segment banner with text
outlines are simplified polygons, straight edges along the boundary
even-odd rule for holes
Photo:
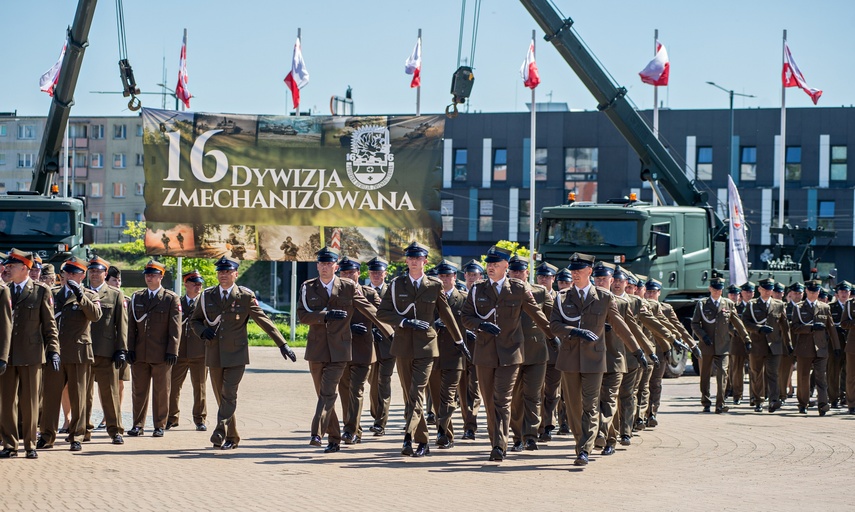
[[[404,246],[414,239],[432,248],[431,261],[441,258],[440,196],[444,116],[313,116],[307,117],[219,114],[142,109],[143,118],[147,253],[157,255],[216,258],[223,255],[250,260],[314,261],[314,252],[334,241],[344,255],[364,262],[375,256],[397,261]]]

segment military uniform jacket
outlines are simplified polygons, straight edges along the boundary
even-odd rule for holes
[[[678,330],[672,325],[670,321],[665,315],[662,308],[662,303],[653,300],[643,299],[651,315],[658,323],[658,325],[652,324],[650,329],[645,325],[645,332],[654,342],[659,351],[663,352],[672,348],[670,342],[674,339],[679,338],[680,334]]]
[[[375,354],[378,359],[388,359],[393,357],[390,352],[391,348],[391,340],[383,335],[382,341],[375,340]],[[388,284],[384,282],[381,287],[377,288],[372,286],[377,293],[378,297],[381,301],[386,294],[388,289]]]
[[[181,325],[181,319],[180,300],[177,294],[161,287],[153,299],[149,300],[149,292],[148,288],[135,292],[131,297],[129,318],[128,337],[128,350],[135,353],[136,361],[153,364],[163,363],[167,354],[178,355]]]
[[[645,354],[649,355],[656,352],[656,346],[652,338],[652,332],[657,332],[664,336],[668,331],[666,327],[654,316],[649,309],[647,300],[637,296],[624,293],[620,298],[627,301],[631,313],[637,324],[641,326],[642,336],[636,335],[636,341]],[[634,357],[632,358],[626,358],[627,371],[639,368],[639,363]]]
[[[319,278],[307,280],[301,287],[298,298],[297,313],[300,322],[309,326],[305,357],[306,361],[325,362],[350,362],[352,358],[352,334],[350,328],[350,320],[356,311],[360,312],[388,337],[392,334],[388,326],[382,324],[378,319],[376,307],[363,295],[361,287],[352,281],[334,276],[331,297],[327,292]],[[347,319],[326,322],[325,315],[328,310],[342,310],[347,312]]]
[[[842,350],[846,351],[848,336],[852,331],[848,330],[844,323],[845,320],[851,320],[852,313],[851,310],[851,300],[846,302],[845,304],[841,304],[838,299],[829,304],[833,321],[837,329],[839,342]]]
[[[840,324],[842,328],[847,329],[847,334],[846,343],[841,343],[844,347],[844,352],[848,354],[855,354],[855,313],[852,299],[845,304],[845,305],[841,314]],[[855,370],[847,370],[850,371],[855,371]]]
[[[523,355],[523,365],[529,365],[547,363],[549,359],[549,353],[544,332],[540,329],[531,317],[526,313],[522,315],[521,320],[524,338]],[[530,284],[532,295],[546,318],[550,318],[554,303],[554,299],[549,290],[542,286],[537,284]]]
[[[0,360],[8,363],[11,348],[12,326],[11,292],[4,284],[0,283]]]
[[[551,316],[550,327],[562,340],[555,368],[564,372],[584,373],[606,373],[607,367],[605,324],[611,324],[611,331],[632,347],[638,345],[619,310],[616,297],[608,290],[591,285],[583,302],[574,286],[564,291],[560,292]],[[592,342],[569,333],[574,328],[588,329],[598,336],[597,341]]]
[[[90,324],[93,354],[96,356],[112,358],[115,352],[120,350],[127,351],[127,328],[128,314],[123,293],[120,289],[104,283],[96,293],[101,309],[101,316],[99,320]]]
[[[443,291],[441,281],[437,278],[424,275],[418,290],[414,290],[411,278],[407,274],[394,279],[382,300],[377,315],[380,320],[394,328],[394,336],[390,352],[391,356],[414,359],[440,356],[436,330],[432,326],[437,313],[456,342],[464,338],[459,329],[453,312]],[[418,319],[430,323],[430,328],[426,331],[401,327],[401,323],[406,319]]]
[[[12,337],[7,364],[15,366],[39,365],[45,363],[45,353],[50,352],[60,353],[57,326],[54,316],[53,297],[50,289],[47,285],[28,279],[17,301],[12,304]]]
[[[548,356],[547,364],[554,366],[557,360],[558,352],[554,349],[550,343],[546,343]],[[550,308],[549,316],[547,315],[544,307],[544,314],[547,318],[551,318],[551,311],[554,307],[555,300],[559,292],[555,290],[549,290],[548,292],[552,300],[552,308]]]
[[[606,373],[627,373],[627,362],[630,358],[637,363],[634,357],[631,358],[627,356],[640,348],[638,344],[629,345],[614,332],[614,330],[610,330],[605,332],[607,350],[606,353]],[[636,340],[640,339],[644,337],[641,328],[632,314],[628,300],[621,297],[616,297],[617,308]]]
[[[191,327],[191,320],[202,296],[201,292],[196,298],[191,301],[187,295],[181,297],[182,321],[181,337],[180,338],[178,356],[181,359],[193,359],[204,358],[206,354],[206,347],[205,342],[195,333]]]
[[[736,343],[731,345],[731,350],[730,354],[734,356],[741,357],[747,356],[746,348],[744,344]],[[742,319],[744,319],[743,314],[747,308],[747,304],[740,299],[736,304],[736,312],[738,316]]]
[[[94,291],[86,289],[81,287],[83,295],[79,302],[70,289],[66,297],[66,286],[54,287],[54,307],[61,350],[61,358],[63,363],[93,363],[94,359],[90,328],[91,323],[99,320],[102,314],[98,296]]]
[[[507,277],[502,286],[501,293],[497,295],[496,290],[489,280],[477,281],[470,290],[461,311],[464,328],[478,332],[472,361],[476,365],[494,368],[505,366],[523,364],[523,349],[525,340],[522,325],[522,312],[526,313],[549,338],[555,336],[550,328],[548,319],[541,310],[533,295],[529,284],[520,280]],[[479,325],[483,322],[490,322],[499,326],[501,333],[497,336],[479,330]]]
[[[374,347],[375,343],[372,328],[374,325],[370,319],[357,310],[355,310],[353,315],[348,317],[350,324],[363,324],[369,331],[365,334],[359,335],[352,332],[352,357],[351,362],[357,364],[370,364],[377,360]],[[376,308],[380,305],[380,297],[372,286],[357,284],[365,298]]]
[[[791,323],[792,331],[795,335],[794,352],[794,357],[829,357],[829,338],[831,341],[832,349],[840,349],[837,331],[831,316],[830,306],[820,301],[815,301],[812,308],[806,300],[801,302],[794,307]],[[825,330],[812,331],[813,322],[819,322],[825,325]]]
[[[676,313],[673,306],[667,303],[660,303],[663,315],[669,320],[672,327],[675,328],[678,334],[678,338],[683,341],[691,347],[696,344],[692,336],[685,327]]]
[[[789,352],[787,348],[792,344],[789,323],[786,316],[786,306],[782,301],[770,297],[767,305],[759,297],[751,300],[742,313],[742,319],[745,326],[751,335],[752,343],[751,355],[759,356],[774,355],[782,355]],[[774,330],[770,333],[761,333],[759,329],[764,326],[769,326]]]
[[[720,297],[718,308],[709,296],[697,302],[691,323],[693,332],[701,342],[699,345],[704,357],[729,354],[731,350],[731,339],[730,326],[734,326],[734,331],[743,343],[749,340],[749,335],[736,312],[735,303],[724,297]],[[710,347],[702,341],[705,333],[714,344]]]
[[[457,347],[452,335],[448,329],[445,328],[438,331],[439,358],[437,364],[441,370],[447,370],[464,369],[464,357],[461,352]],[[462,326],[461,311],[463,304],[466,300],[466,296],[456,288],[452,288],[451,292],[447,297],[448,302],[454,314],[458,329],[462,333],[466,331]]]

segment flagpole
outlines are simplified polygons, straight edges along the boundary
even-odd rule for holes
[[[297,315],[296,311],[297,293],[297,262],[295,260],[291,262],[290,299],[290,339],[292,346],[296,340],[296,329]],[[302,53],[301,44],[301,28],[298,27],[297,39],[300,46],[300,50]],[[299,102],[297,102],[296,109],[296,117],[300,118],[300,113]]]
[[[535,93],[536,87],[531,87],[531,94],[530,160],[529,186],[530,188],[529,221],[529,279],[531,283],[534,283],[535,227],[535,215],[536,209],[535,205],[536,159],[536,104]],[[532,49],[535,50],[535,42],[536,30],[532,30]]]
[[[421,86],[419,80],[419,84],[416,88],[416,117],[420,116],[420,92]],[[420,47],[421,43],[422,30],[420,27],[418,30],[418,44]],[[421,50],[418,57],[421,59]]]
[[[654,97],[653,120],[653,130],[657,140],[659,137],[659,118],[658,95],[658,86],[654,84]],[[658,29],[655,29],[654,34],[654,58],[658,51]],[[654,190],[652,194],[652,205],[658,205],[658,200],[657,195]],[[652,182],[650,186],[654,186]]]
[[[786,152],[786,110],[785,106],[786,88],[782,78],[781,111],[781,122],[780,145],[779,156],[780,160],[779,175],[779,194],[778,217],[778,227],[783,229],[784,221],[785,187],[786,176],[785,175],[786,164],[785,160]],[[783,29],[782,56],[782,63],[784,62],[786,49],[787,31]],[[779,245],[783,245],[784,239],[783,233],[778,234],[778,241]]]

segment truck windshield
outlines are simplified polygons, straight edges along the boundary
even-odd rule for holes
[[[551,219],[546,221],[546,237],[543,243],[547,245],[629,247],[634,247],[638,245],[638,223],[634,221],[622,220],[561,219]]]
[[[0,212],[0,237],[13,235],[24,236],[38,236],[65,237],[71,235],[71,211],[51,211],[25,210],[12,212],[8,211]]]

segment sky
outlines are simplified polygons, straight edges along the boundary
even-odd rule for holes
[[[124,2],[128,56],[141,90],[159,93],[166,63],[166,85],[175,88],[183,29],[188,29],[187,63],[193,111],[283,115],[291,109],[283,79],[288,72],[297,29],[302,28],[302,50],[311,81],[301,92],[301,111],[311,107],[314,114],[329,114],[330,98],[352,87],[356,114],[414,114],[416,94],[403,70],[421,27],[423,46],[421,113],[441,113],[450,102],[450,81],[457,64],[462,0],[283,1],[279,0],[150,0]],[[728,108],[728,94],[704,83],[710,81],[755,98],[735,98],[735,108],[779,108],[781,100],[782,32],[787,29],[790,48],[809,85],[824,91],[818,106],[837,107],[855,104],[855,66],[851,65],[855,36],[855,3],[850,0],[824,0],[814,3],[791,0],[709,1],[661,0],[657,2],[621,0],[591,1],[553,0],[618,84],[626,86],[633,102],[641,109],[653,108],[653,87],[641,83],[638,73],[653,56],[655,28],[671,59],[670,87],[660,89],[659,97],[666,107],[677,109]],[[521,3],[511,0],[487,0],[482,3],[474,56],[474,83],[469,111],[492,112],[526,111],[532,94],[523,87],[519,73],[533,30],[537,28],[536,57],[542,81],[537,90],[537,101],[564,102],[572,109],[594,110],[594,99],[544,36]],[[0,50],[0,112],[42,116],[49,112],[50,98],[38,88],[39,77],[55,63],[77,6],[75,0],[2,1],[5,45]],[[71,113],[77,116],[131,115],[121,94],[96,94],[91,91],[120,92],[115,1],[101,0],[97,7]],[[474,0],[467,0],[462,56],[470,59]],[[812,107],[810,97],[795,88],[787,90],[787,107]],[[143,106],[161,108],[161,95],[142,95]],[[166,108],[174,108],[174,100],[169,97]]]

